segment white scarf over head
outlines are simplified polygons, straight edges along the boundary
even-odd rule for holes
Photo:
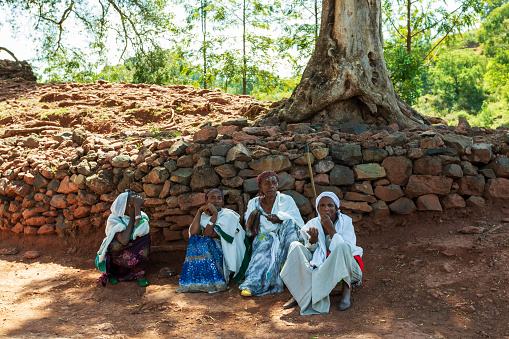
[[[125,209],[127,205],[128,193],[127,192],[119,194],[119,195],[112,204],[110,209],[111,213],[107,221],[105,230],[106,236],[104,239],[98,252],[98,261],[104,261],[107,251],[109,245],[113,239],[116,233],[124,231],[129,223],[130,217],[125,215]],[[142,222],[134,228],[132,238],[133,240],[149,233],[149,229],[148,216],[143,212],[141,212]]]
[[[340,200],[333,192],[324,192],[317,197],[315,206],[318,216],[312,219],[301,229],[301,233],[306,242],[309,242],[310,237],[307,231],[312,227],[318,229],[318,247],[313,254],[313,258],[310,262],[310,265],[316,267],[320,267],[327,258],[327,251],[324,232],[318,208],[320,200],[327,196],[334,201],[337,209],[340,205]],[[362,256],[362,248],[356,246],[356,238],[352,221],[350,217],[343,214],[338,209],[337,213],[337,219],[334,224],[334,229],[336,230],[336,234],[332,237],[329,249],[331,253],[337,245],[344,242],[348,243],[351,247],[352,255],[358,255]]]

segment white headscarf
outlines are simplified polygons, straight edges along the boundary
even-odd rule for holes
[[[322,192],[317,198],[315,204],[315,208],[318,214],[319,214],[318,208],[320,200],[325,197],[328,197],[332,199],[336,206],[336,208],[339,208],[340,206],[340,201],[336,194],[332,192]]]
[[[107,248],[113,239],[116,233],[124,231],[129,223],[130,217],[125,215],[125,211],[129,194],[125,192],[119,195],[112,204],[110,209],[111,213],[108,218],[105,230],[106,236],[104,239],[98,252],[98,257],[97,259],[100,263],[104,260],[107,252]],[[149,229],[148,216],[143,212],[141,212],[142,220],[141,224],[134,228],[132,238],[133,240],[149,233]]]

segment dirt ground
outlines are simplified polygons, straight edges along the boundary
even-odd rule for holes
[[[352,307],[343,313],[336,309],[340,296],[331,296],[332,306],[328,315],[299,316],[299,309],[283,310],[282,306],[290,297],[289,292],[250,298],[241,297],[238,285],[230,282],[228,291],[212,294],[176,294],[178,276],[163,279],[157,275],[162,267],[173,267],[180,273],[185,253],[181,251],[152,254],[148,270],[149,287],[141,288],[134,281],[103,287],[95,282],[100,273],[94,268],[94,255],[102,238],[101,234],[88,239],[53,237],[17,237],[0,232],[0,248],[18,247],[18,255],[0,255],[0,336],[15,338],[146,338],[186,337],[200,338],[275,337],[414,338],[509,338],[509,224],[502,221],[509,213],[509,207],[502,203],[497,205],[488,205],[485,211],[475,214],[467,209],[452,211],[442,214],[420,213],[411,218],[394,217],[378,221],[367,219],[355,225],[358,236],[358,244],[364,248],[365,271],[362,284],[354,290]],[[481,226],[485,231],[480,234],[464,234],[457,231],[467,226]],[[41,256],[37,259],[25,259],[23,255],[26,250],[40,250]]]

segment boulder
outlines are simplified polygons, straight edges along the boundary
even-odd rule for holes
[[[175,184],[177,185],[173,185],[170,189],[170,195],[173,196],[178,196],[185,193],[191,192],[191,189],[187,186],[179,184]]]
[[[87,137],[87,132],[82,128],[78,128],[72,131],[72,140],[80,146],[81,146],[86,139]]]
[[[450,134],[449,134],[441,136],[443,141],[446,146],[454,149],[461,155],[466,153],[467,148],[472,146],[473,144],[473,139],[469,137],[458,135]]]
[[[94,205],[98,202],[100,197],[97,195],[89,192],[85,190],[79,190],[79,191],[76,198],[78,202],[79,202],[84,205]],[[67,199],[69,203],[69,196]]]
[[[113,167],[124,168],[126,168],[130,166],[131,160],[130,156],[125,154],[121,154],[123,155],[114,156],[116,157],[112,158],[111,163]]]
[[[405,194],[409,197],[415,197],[427,194],[445,195],[449,193],[451,189],[452,182],[453,182],[452,178],[449,178],[441,176],[419,175],[411,175],[405,190]]]
[[[419,211],[442,211],[442,207],[439,200],[438,196],[434,194],[425,194],[427,195],[419,196],[417,199],[417,207]]]
[[[294,190],[295,188],[295,178],[286,172],[284,172],[278,174],[279,181],[279,185],[278,189],[281,191],[286,190]]]
[[[366,149],[362,151],[363,158],[363,162],[366,163],[379,163],[389,156],[389,153],[384,149]]]
[[[389,185],[385,186],[379,186],[375,187],[374,193],[376,197],[385,202],[388,202],[396,200],[404,196],[404,193],[400,186],[396,185]]]
[[[185,185],[189,185],[191,178],[192,175],[194,171],[192,168],[181,168],[171,173],[170,177],[170,181],[175,182],[179,184]]]
[[[342,186],[346,186],[354,184],[355,180],[354,176],[354,172],[348,167],[339,165],[335,165],[330,174],[330,184],[333,185]]]
[[[397,200],[389,205],[389,209],[394,213],[400,215],[408,215],[416,211],[417,208],[412,200],[406,197],[402,197]]]
[[[336,164],[348,166],[353,166],[362,163],[362,153],[360,145],[352,144],[341,144],[339,145],[331,145],[330,152],[333,160]]]
[[[501,178],[497,178],[495,179],[489,179],[486,185],[484,196],[489,199],[509,199],[509,179]]]
[[[331,171],[334,167],[335,166],[334,162],[327,160],[322,160],[320,161],[314,165],[314,171],[316,171],[318,173],[327,173]]]
[[[457,164],[449,164],[442,167],[442,175],[455,179],[462,178],[463,176],[463,172],[461,166]]]
[[[218,135],[218,131],[216,127],[205,125],[197,132],[193,135],[193,141],[197,143],[203,144],[207,144],[212,142],[217,136]]]
[[[143,184],[143,190],[149,198],[150,197],[155,198],[159,198],[159,196],[161,193],[164,186],[165,185],[159,184]]]
[[[67,200],[66,195],[60,194],[56,194],[51,198],[50,205],[53,207],[62,209],[67,207]]]
[[[260,159],[249,163],[249,167],[255,170],[262,172],[268,170],[274,171],[274,172],[278,173],[283,171],[287,171],[291,168],[291,164],[289,159],[285,156],[277,155],[270,155],[264,157]]]
[[[222,177],[220,178],[232,178],[236,176],[237,176],[238,172],[236,168],[231,164],[225,164],[214,168],[214,171]]]
[[[205,193],[187,193],[189,194],[184,194],[179,196],[178,199],[178,204],[182,210],[186,211],[202,205],[205,203]]]
[[[219,186],[220,180],[219,176],[216,173],[212,168],[207,166],[203,166],[195,170],[191,177],[190,187],[194,191],[202,191],[207,188],[213,188]]]
[[[454,193],[453,193],[439,198],[442,206],[446,209],[451,208],[464,208],[466,205],[465,201],[461,195]]]
[[[421,158],[414,161],[413,168],[413,174],[432,175],[439,175],[442,171],[442,164],[441,159],[437,156],[425,156]]]
[[[168,155],[171,156],[179,156],[183,154],[188,146],[189,146],[189,143],[185,141],[181,140],[177,141],[168,149]]]
[[[367,164],[360,164],[354,166],[354,170],[355,176],[357,180],[375,180],[380,179],[385,177],[386,175],[385,169],[377,163],[371,163]]]
[[[226,157],[226,161],[228,162],[241,161],[251,161],[251,151],[244,146],[243,144],[239,143],[237,145],[228,150]]]
[[[221,180],[221,182],[224,186],[232,188],[237,188],[243,185],[244,181],[244,179],[238,176],[237,176],[233,178],[225,178]]]
[[[109,169],[101,170],[96,174],[95,174],[86,178],[86,185],[95,193],[99,195],[105,194],[110,192],[114,190],[116,186],[113,180],[113,171]]]
[[[385,170],[387,179],[393,184],[402,186],[406,185],[412,172],[412,162],[408,158],[401,156],[392,156],[383,160],[382,165]]]
[[[159,166],[154,168],[149,172],[148,177],[148,183],[155,184],[161,184],[165,182],[170,176],[170,174],[167,169],[163,166]]]
[[[476,163],[482,163],[487,164],[490,162],[492,155],[492,145],[490,144],[483,143],[479,143],[477,144],[473,144],[471,148],[472,153],[468,156],[468,158],[471,162]]]
[[[509,158],[507,158],[497,157],[497,158],[488,164],[485,168],[492,169],[496,176],[498,177],[505,178],[509,178]]]
[[[34,178],[33,187],[35,191],[39,191],[38,190],[47,186],[49,182],[49,180],[44,177],[39,173],[37,173]]]
[[[244,180],[243,184],[243,188],[244,192],[249,193],[255,193],[259,191],[259,189],[257,185],[257,179],[255,178],[252,178]]]
[[[376,218],[382,217],[386,217],[390,215],[390,210],[386,203],[383,201],[378,201],[372,204],[371,205],[372,209],[371,215]]]
[[[60,183],[57,190],[55,191],[58,193],[66,194],[75,193],[79,191],[79,189],[77,185],[71,181],[69,176],[67,176],[63,178],[63,179]]]
[[[485,187],[485,181],[484,176],[480,175],[475,176],[466,176],[460,179],[458,183],[459,185],[458,194],[464,195],[483,196]]]

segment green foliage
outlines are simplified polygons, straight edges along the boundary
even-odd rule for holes
[[[384,52],[384,54],[389,74],[397,92],[401,98],[411,105],[415,104],[420,95],[422,84],[423,69],[424,65],[419,56],[407,52],[406,47],[401,45],[395,46],[389,43]]]
[[[483,79],[486,67],[486,57],[476,54],[474,50],[466,49],[461,50],[453,50],[445,52],[438,59],[435,66],[430,69],[430,78],[434,85],[432,92],[440,97],[439,108],[444,108],[458,110],[464,110],[470,113],[478,113],[481,109],[483,102],[486,97],[483,87]]]

